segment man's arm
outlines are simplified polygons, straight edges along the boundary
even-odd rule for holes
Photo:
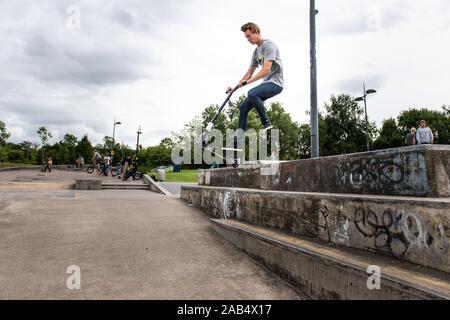
[[[256,69],[256,67],[252,66],[251,66],[246,73],[242,78],[239,83],[242,83],[244,81],[249,80],[252,76]]]
[[[416,133],[416,138],[418,145],[421,145],[421,141],[419,133],[420,129],[421,128],[419,128]]]
[[[434,142],[434,136],[432,132],[431,128],[429,128],[430,138],[430,143],[433,144]]]
[[[243,82],[251,78],[253,74],[256,69],[256,67],[254,66],[250,66],[249,68],[242,78],[239,82],[239,88],[242,87],[242,82]],[[232,88],[230,87],[228,87],[226,91],[227,95],[230,91],[231,93]]]
[[[248,79],[244,79],[240,81],[239,87],[242,87],[242,81],[247,80],[247,84],[257,81],[262,78],[269,74],[272,66],[273,61],[269,60],[265,60],[267,61],[264,61],[264,65],[262,69],[253,77],[250,76]],[[254,67],[250,67],[255,69],[257,69]]]

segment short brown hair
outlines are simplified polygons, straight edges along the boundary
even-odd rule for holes
[[[260,29],[258,25],[252,22],[249,22],[241,26],[241,31],[244,32],[248,30],[249,30],[253,33],[260,33]]]

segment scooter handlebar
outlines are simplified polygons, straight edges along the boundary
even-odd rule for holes
[[[235,91],[239,88],[239,86],[238,84],[235,88],[230,91],[225,92],[227,93],[231,93]],[[243,81],[242,84],[242,85],[246,86],[244,85],[247,85],[247,81]]]

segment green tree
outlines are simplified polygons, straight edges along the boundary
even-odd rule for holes
[[[280,155],[280,160],[289,160],[298,159],[300,156],[299,133],[300,127],[298,123],[292,120],[290,115],[284,109],[279,102],[272,102],[268,111],[267,110],[267,114],[271,122],[274,126],[274,128],[279,130]]]
[[[337,96],[331,95],[331,104],[325,104],[326,113],[324,119],[326,123],[326,128],[327,132],[323,138],[323,147],[319,152],[323,156],[352,153],[366,151],[366,137],[364,112],[358,105],[350,95],[343,94]],[[369,135],[369,142],[371,142],[376,134],[377,131],[375,123],[369,123],[368,127]]]
[[[172,163],[171,156],[171,150],[163,146],[159,145],[160,146],[155,146],[146,148],[146,149],[139,152],[138,157],[140,160],[140,164],[149,169],[152,169],[164,165],[169,165]]]
[[[53,158],[54,164],[73,164],[75,159],[71,159],[67,143],[63,141],[61,141],[53,145],[49,152],[49,156]]]
[[[64,139],[63,140],[67,145],[67,146],[69,153],[69,159],[73,160],[74,161],[78,156],[76,153],[76,146],[78,142],[78,140],[76,136],[68,133],[64,135]]]
[[[8,154],[8,161],[14,163],[25,163],[25,156],[23,151],[21,150],[10,150]]]
[[[428,126],[432,131],[435,137],[434,142],[436,144],[447,144],[450,137],[450,115],[448,106],[443,105],[441,111],[432,110],[424,108],[421,109],[411,108],[400,113],[397,119],[398,121],[398,125],[404,136],[409,132],[412,127],[419,128],[420,124],[420,120],[426,120]]]
[[[400,147],[404,141],[405,135],[403,131],[399,128],[395,119],[394,118],[390,118],[383,121],[382,127],[379,133],[379,135],[376,139],[373,144],[373,149],[377,150],[380,149],[384,149]]]
[[[302,124],[299,128],[299,150],[300,158],[309,158],[311,155],[311,129],[310,124]],[[327,132],[327,125],[325,121],[324,116],[319,111],[318,115],[319,133],[319,149],[321,152],[325,150],[324,143]],[[305,114],[310,115],[309,111]]]
[[[44,159],[48,146],[48,142],[49,138],[52,138],[52,134],[43,126],[38,128],[37,133],[40,139],[41,139],[42,147],[41,160],[41,164],[44,163]]]
[[[78,143],[75,149],[77,155],[81,155],[84,159],[86,164],[90,162],[92,158],[93,154],[93,147],[90,141],[89,140],[87,135],[84,135],[83,137]]]
[[[36,158],[37,154],[37,146],[31,142],[29,141],[22,141],[24,142],[17,144],[18,148],[24,152],[25,162],[28,163],[35,163]]]
[[[212,119],[217,112],[219,108],[219,105],[215,104],[217,105],[211,105],[203,110],[202,115],[202,125],[204,129]],[[223,134],[225,134],[228,122],[226,116],[224,112],[221,112],[221,113],[216,119],[214,123],[214,129],[220,130]]]
[[[7,131],[6,126],[4,122],[0,120],[0,146],[1,146],[5,144],[7,139],[9,138],[11,134],[8,132]]]
[[[175,146],[175,144],[171,138],[167,137],[161,140],[159,145],[164,147],[168,149],[173,149]]]

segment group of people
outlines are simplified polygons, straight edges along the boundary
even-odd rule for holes
[[[133,161],[131,156],[126,156],[121,159],[117,166],[118,170],[118,179],[122,178],[126,180],[131,176],[132,176],[137,172],[138,168],[138,160],[137,156]],[[111,164],[112,160],[108,153],[103,157],[94,149],[92,160],[94,165],[96,165],[98,170],[101,170],[102,174],[106,176],[107,174],[107,169]]]
[[[131,156],[128,156],[123,158],[120,162],[118,178],[120,179],[123,175],[123,180],[126,180],[137,172],[138,166],[138,160],[137,156],[133,161]]]
[[[426,122],[425,120],[421,120],[419,129],[417,129],[413,127],[410,132],[406,137],[404,143],[405,146],[424,145],[429,144],[433,144],[434,140],[434,137],[431,129],[430,128],[426,126]]]

